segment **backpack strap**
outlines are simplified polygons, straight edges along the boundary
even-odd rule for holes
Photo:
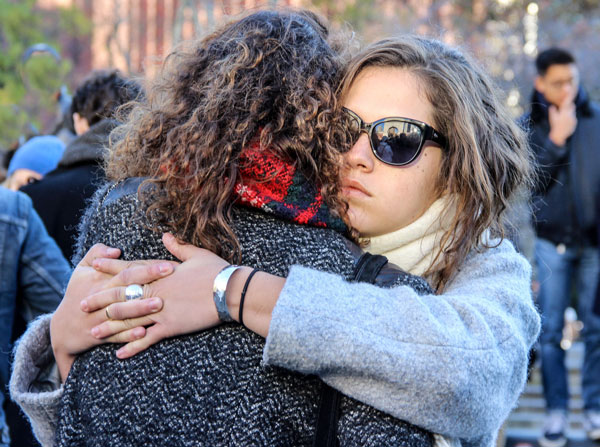
[[[388,263],[388,259],[384,256],[380,255],[375,255],[365,252],[359,259],[354,267],[353,278],[353,282],[364,282],[374,284],[377,277],[383,267]]]
[[[334,447],[338,446],[337,437],[337,425],[339,417],[341,397],[341,393],[328,385],[323,383],[313,447]],[[354,268],[352,282],[361,282],[374,283],[379,273],[388,261],[386,257],[381,255],[373,255],[369,253],[364,253],[359,259]]]
[[[337,441],[337,425],[339,417],[341,393],[323,382],[322,386],[317,423],[313,447],[335,447],[339,445]]]

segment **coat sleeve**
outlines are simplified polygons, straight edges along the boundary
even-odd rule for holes
[[[25,319],[29,321],[38,316],[54,311],[62,299],[65,288],[71,273],[71,269],[67,261],[56,243],[48,234],[41,219],[33,208],[30,199],[23,194],[19,194],[27,221],[27,232],[24,239],[19,260],[19,277],[18,292],[22,298],[24,315]]]
[[[27,330],[15,347],[15,354],[9,388],[11,397],[21,408],[30,420],[34,434],[43,447],[50,447],[54,445],[55,434],[58,418],[59,407],[63,391],[60,381],[57,377],[51,385],[42,386],[39,382],[39,376],[45,376],[44,372],[50,368],[54,362],[50,340],[50,323],[51,315],[44,315],[30,324]]]
[[[341,392],[401,419],[448,437],[472,441],[485,439],[497,431],[515,404],[526,380],[528,353],[539,332],[540,320],[530,293],[530,267],[526,260],[516,253],[510,242],[504,241],[500,246],[470,256],[443,295],[419,295],[406,285],[386,290],[369,284],[349,283],[334,275],[295,266],[291,271],[273,313],[263,357],[265,363],[318,376]]]
[[[568,163],[568,156],[569,150],[568,145],[558,146],[551,141],[548,135],[548,130],[540,126],[533,126],[529,134],[529,141],[535,154],[539,179],[536,188],[536,193],[543,193],[549,186],[553,179],[555,179],[558,171]]]

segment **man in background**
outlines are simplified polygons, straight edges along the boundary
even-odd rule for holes
[[[542,329],[540,347],[543,387],[547,410],[544,432],[539,441],[542,447],[563,447],[567,441],[565,433],[567,424],[569,392],[564,352],[560,345],[564,320],[564,311],[570,304],[573,286],[577,292],[579,318],[584,324],[585,357],[582,373],[582,385],[585,415],[585,429],[590,439],[600,440],[600,317],[592,312],[599,270],[598,237],[596,230],[596,201],[598,194],[600,163],[600,108],[590,100],[579,83],[579,73],[573,56],[561,48],[551,48],[540,53],[536,60],[537,73],[530,111],[526,117],[530,132],[530,141],[539,163],[540,179],[534,199],[535,226],[537,235],[535,250],[539,284],[539,305],[542,315]]]
[[[141,86],[114,71],[95,71],[79,86],[73,96],[70,112],[73,118],[74,127],[77,138],[67,146],[55,170],[51,171],[41,180],[23,187],[22,191],[30,196],[49,233],[56,241],[67,259],[71,259],[79,222],[88,201],[104,178],[103,163],[109,143],[109,134],[118,123],[114,120],[116,110],[122,105],[137,98],[141,91]]]

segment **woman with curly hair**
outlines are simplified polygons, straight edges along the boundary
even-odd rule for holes
[[[124,260],[170,257],[159,237],[162,231],[171,231],[181,239],[207,247],[230,261],[240,262],[276,276],[286,276],[292,265],[300,265],[352,279],[359,249],[343,236],[349,233],[340,216],[346,210],[339,193],[340,148],[346,147],[346,120],[335,96],[340,78],[341,58],[325,26],[310,12],[263,12],[250,15],[171,55],[158,79],[147,90],[147,101],[134,106],[125,125],[119,128],[108,165],[108,176],[115,182],[100,189],[82,222],[78,249],[79,257],[97,242],[119,248]],[[213,316],[226,322],[213,330],[199,332],[174,323],[179,336],[165,340],[141,354],[124,361],[117,358],[114,345],[104,344],[82,353],[99,342],[92,333],[72,331],[73,324],[97,324],[113,317],[107,308],[94,314],[91,321],[80,309],[72,286],[57,312],[32,326],[18,348],[29,360],[17,353],[11,393],[31,418],[42,445],[294,445],[312,445],[316,435],[317,412],[323,384],[317,377],[261,364],[264,338],[234,323],[227,312],[225,286],[215,296],[220,306],[208,319],[198,315],[208,325]],[[432,446],[432,434],[347,397],[342,397],[336,432],[341,445],[379,445]],[[389,267],[383,269],[377,284],[410,287],[418,294],[433,292],[424,280]],[[54,350],[64,387],[42,393],[41,383],[55,372],[37,366],[51,358]],[[133,341],[146,333],[142,327],[110,340]],[[218,275],[225,284],[234,271],[226,269]],[[85,281],[88,294],[94,291],[94,283]]]
[[[435,40],[407,37],[381,41],[368,47],[349,61],[339,90],[346,123],[354,133],[353,145],[345,155],[342,195],[348,201],[348,217],[372,252],[383,254],[410,273],[424,276],[436,290],[424,295],[405,285],[388,289],[366,284],[354,284],[337,275],[298,265],[291,269],[286,279],[261,270],[256,274],[250,266],[237,269],[227,286],[227,307],[231,317],[266,340],[262,355],[265,365],[318,376],[346,395],[437,434],[435,440],[466,445],[493,446],[499,429],[518,398],[526,379],[528,352],[539,332],[540,322],[530,294],[530,266],[504,238],[504,217],[518,189],[529,187],[533,179],[530,153],[523,132],[511,119],[488,76],[463,54]],[[212,299],[215,278],[229,262],[203,249],[179,243],[168,234],[163,242],[182,262],[176,268],[160,263],[132,267],[110,256],[92,261],[95,268],[112,278],[96,282],[99,292],[84,298],[80,307],[102,323],[91,329],[96,343],[143,330],[146,335],[118,349],[117,356],[127,359],[166,337],[183,332],[206,329],[221,324]],[[147,282],[143,295],[163,298],[156,304],[153,299],[124,302],[124,285]],[[71,280],[72,296],[78,302],[85,294],[83,279]],[[88,259],[108,253],[106,247],[99,247]],[[108,312],[112,319],[101,318],[101,312]]]

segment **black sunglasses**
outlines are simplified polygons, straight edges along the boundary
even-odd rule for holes
[[[357,133],[355,137],[357,140],[361,132],[365,132],[368,136],[372,150],[377,159],[387,164],[395,166],[401,166],[409,164],[419,156],[426,141],[433,141],[445,149],[447,142],[446,138],[431,126],[420,121],[401,117],[388,117],[377,120],[372,123],[365,123],[356,113],[346,108],[342,108],[349,119],[350,130]]]

